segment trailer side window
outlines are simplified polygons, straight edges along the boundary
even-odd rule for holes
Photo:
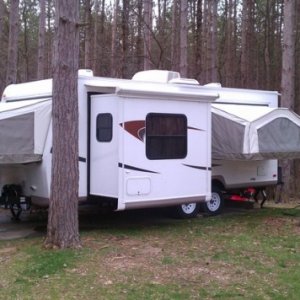
[[[146,118],[146,154],[147,158],[154,160],[155,159],[176,159],[185,158],[187,154],[187,119],[185,115],[177,114],[171,114],[149,113]]]
[[[112,139],[112,133],[113,135],[112,129],[113,119],[111,114],[109,113],[101,113],[97,115],[96,124],[96,137],[99,142],[110,142]]]

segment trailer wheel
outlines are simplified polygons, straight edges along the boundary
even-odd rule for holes
[[[200,205],[197,203],[189,203],[187,204],[182,204],[177,206],[173,208],[173,215],[177,218],[185,219],[192,218],[196,217],[198,214],[200,209]]]
[[[212,186],[212,197],[210,201],[203,203],[204,212],[208,214],[209,215],[217,215],[221,213],[223,209],[224,204],[224,200],[223,195],[221,189],[217,186]]]

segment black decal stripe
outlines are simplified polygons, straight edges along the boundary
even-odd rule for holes
[[[188,125],[188,129],[193,130],[202,131],[206,131],[203,129],[197,128],[189,126]]]
[[[211,171],[211,167],[207,167],[197,166],[185,164],[182,164],[185,166],[201,170],[207,170]]]
[[[139,168],[132,166],[131,166],[124,164],[120,163],[117,165],[121,168],[124,168],[130,170],[144,172],[156,174],[160,174],[157,172],[152,171]]]

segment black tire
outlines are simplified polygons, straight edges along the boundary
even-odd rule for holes
[[[203,203],[203,205],[202,206],[205,213],[212,216],[220,214],[223,210],[224,204],[224,199],[222,191],[218,186],[212,186],[212,198],[210,201]]]
[[[200,210],[200,206],[199,203],[190,203],[186,204],[182,204],[172,208],[173,215],[175,218],[186,219],[191,218],[195,218],[198,214]]]

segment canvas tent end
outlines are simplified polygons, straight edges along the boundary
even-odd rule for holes
[[[213,104],[212,107],[212,158],[220,160],[254,160],[273,159],[300,158],[300,117],[288,109],[243,105]]]

